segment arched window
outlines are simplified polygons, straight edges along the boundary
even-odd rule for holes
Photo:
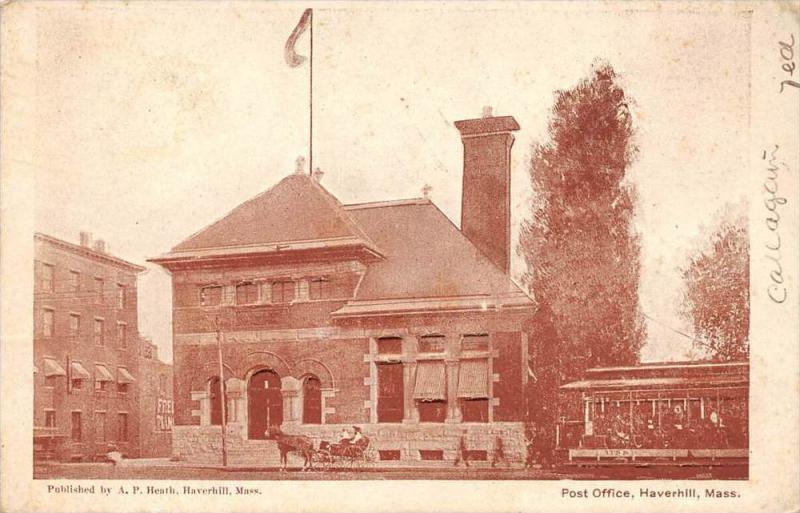
[[[211,425],[222,425],[222,402],[221,383],[219,377],[214,377],[209,380],[210,422]]]
[[[303,423],[308,424],[321,424],[322,414],[321,387],[320,381],[317,377],[312,375],[305,378],[303,382]]]

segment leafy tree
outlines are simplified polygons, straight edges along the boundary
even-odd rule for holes
[[[714,359],[720,361],[745,360],[749,358],[749,243],[746,217],[727,215],[719,224],[706,247],[701,249],[691,257],[683,272],[686,287],[684,293],[683,313],[693,324],[696,339],[694,343],[695,348],[704,351]]]
[[[595,64],[592,75],[582,80],[571,90],[557,92],[549,124],[549,141],[533,146],[530,171],[534,194],[531,219],[523,224],[518,251],[525,259],[528,270],[522,279],[541,305],[546,304],[548,312],[536,321],[547,318],[548,327],[533,328],[532,345],[552,344],[556,351],[543,351],[533,369],[557,368],[556,379],[529,386],[540,390],[530,393],[550,395],[562,380],[578,377],[587,366],[635,364],[645,337],[644,321],[638,302],[640,240],[632,228],[634,201],[632,186],[625,184],[626,172],[638,150],[632,142],[633,132],[627,98],[612,67],[606,63]],[[552,340],[536,340],[536,329],[544,329]],[[555,414],[532,411],[531,418],[539,414],[552,421]]]

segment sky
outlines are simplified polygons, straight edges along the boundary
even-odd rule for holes
[[[492,106],[496,115],[514,115],[521,127],[512,151],[512,230],[515,243],[521,221],[529,215],[531,193],[527,168],[532,143],[544,140],[555,90],[571,88],[590,73],[598,57],[613,65],[629,98],[639,155],[627,175],[637,194],[636,228],[642,239],[641,309],[650,317],[643,361],[686,359],[692,342],[674,332],[692,333],[691,324],[678,313],[683,284],[679,271],[728,203],[739,203],[747,188],[749,85],[749,18],[732,12],[711,14],[641,11],[609,12],[600,7],[579,11],[564,4],[449,4],[356,4],[346,9],[320,3],[314,14],[314,164],[325,172],[322,184],[344,203],[419,197],[424,184],[432,185],[431,199],[457,224],[460,218],[462,146],[453,121],[479,117],[484,106]],[[162,253],[293,171],[297,156],[308,154],[308,67],[288,68],[283,59],[283,44],[303,11],[304,4],[192,2],[54,3],[39,8],[36,38],[35,134],[35,229],[76,243],[81,229],[105,240],[111,253],[139,264]],[[171,301],[169,275],[149,263],[139,280],[140,331],[158,343],[161,357],[171,360]],[[511,265],[515,277],[526,271],[518,257]],[[307,55],[306,36],[297,51]]]

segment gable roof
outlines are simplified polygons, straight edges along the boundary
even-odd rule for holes
[[[157,261],[189,254],[197,257],[212,256],[219,254],[242,253],[280,244],[283,250],[298,248],[320,247],[320,242],[332,245],[364,245],[379,254],[376,246],[343,208],[340,202],[312,178],[304,174],[292,174],[283,179],[273,187],[241,204],[217,221],[197,232],[174,247],[168,254],[153,260]]]

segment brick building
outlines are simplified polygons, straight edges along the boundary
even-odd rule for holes
[[[153,260],[172,274],[175,383],[175,418],[173,452],[192,462],[220,463],[222,405],[217,348],[220,337],[224,362],[229,458],[231,464],[266,463],[274,442],[264,440],[267,427],[277,424],[286,432],[307,434],[316,440],[336,440],[342,427],[360,426],[383,460],[400,460],[408,465],[423,460],[454,460],[461,435],[475,459],[490,458],[499,437],[507,457],[517,464],[523,460],[524,385],[527,379],[528,328],[534,309],[533,301],[510,279],[510,152],[518,126],[513,117],[489,117],[457,122],[464,148],[463,205],[460,231],[428,198],[343,205],[319,184],[319,175],[293,174]]]
[[[74,244],[39,233],[35,234],[34,303],[34,456],[53,457],[63,460],[90,460],[107,452],[111,445],[128,457],[140,456],[141,438],[139,401],[148,399],[141,389],[142,377],[142,345],[138,333],[137,296],[137,276],[144,268],[108,254],[101,239],[91,245],[89,233],[81,233],[81,244]]]
[[[139,362],[139,398],[140,452],[139,456],[143,458],[166,457],[171,457],[173,413],[173,374],[172,365],[164,362],[159,359],[156,345],[145,339],[142,343],[142,353]]]

